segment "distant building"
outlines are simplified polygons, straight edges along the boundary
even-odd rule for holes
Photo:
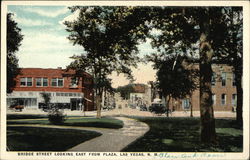
[[[235,83],[235,76],[233,72],[232,67],[224,64],[215,64],[213,65],[212,66],[213,74],[211,84],[212,82],[212,93],[213,107],[215,111],[234,111],[236,110],[237,100],[237,95]],[[180,111],[187,110],[187,111],[191,109],[191,104],[194,111],[199,111],[200,109],[200,94],[199,89],[196,89],[193,93],[193,94],[183,99],[177,99],[179,100],[172,99],[170,102],[170,109]],[[199,65],[195,65],[196,68]]]
[[[151,91],[150,87],[144,84],[132,84],[133,90],[133,92],[131,92],[129,98],[129,102],[131,106],[138,107],[142,105],[149,106],[151,105]]]
[[[31,68],[20,68],[20,72],[15,79],[16,83],[11,94],[7,94],[7,107],[14,105],[21,105],[25,107],[23,108],[28,110],[37,109],[41,109],[44,105],[44,100],[42,97],[42,93],[48,93],[51,97],[51,103],[63,109],[76,110],[82,110],[84,106],[84,110],[94,110],[93,93],[93,79],[91,75],[85,72],[77,73],[73,70],[66,70],[61,68],[53,69]]]

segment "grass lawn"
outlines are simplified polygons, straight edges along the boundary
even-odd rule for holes
[[[101,135],[101,134],[96,132],[90,131],[86,131],[70,129],[61,129],[47,128],[25,127],[7,127],[7,145],[10,151],[64,151],[78,144],[83,142]]]
[[[108,128],[112,128],[116,129],[124,127],[123,126],[123,122],[120,120],[115,119],[113,118],[103,117],[99,119],[91,117],[67,117],[67,118],[64,124],[62,124],[60,125],[67,126],[76,126],[91,127]],[[7,124],[45,124],[50,125],[50,123],[47,118],[46,119],[40,120],[28,120],[22,119],[17,120],[7,121]]]
[[[24,119],[35,119],[48,118],[48,115],[41,115],[27,114],[8,114],[7,116],[7,120],[11,120]],[[80,116],[66,116],[69,117],[82,117]]]
[[[12,120],[17,119],[35,119],[46,118],[49,116],[45,115],[37,115],[23,114],[17,115],[19,114],[8,114],[7,116],[7,120],[11,120],[14,119]]]
[[[144,136],[125,148],[123,151],[126,152],[243,152],[243,130],[238,128],[234,120],[228,119],[216,119],[216,130],[218,138],[218,145],[212,146],[204,145],[200,144],[199,138],[200,136],[199,130],[200,130],[200,118],[181,118],[173,117],[169,118],[165,117],[142,118],[136,117],[132,117],[146,123],[150,126],[150,131],[145,134]]]

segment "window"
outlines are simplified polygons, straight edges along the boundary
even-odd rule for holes
[[[185,110],[189,109],[190,105],[189,103],[189,99],[183,99],[182,102],[182,106],[184,110]]]
[[[222,86],[226,86],[226,72],[223,72],[221,76],[222,78]]]
[[[58,81],[58,86],[61,87],[63,86],[63,78],[59,78],[57,79]]]
[[[52,86],[57,86],[57,78],[52,78],[51,85]]]
[[[226,94],[222,94],[221,97],[221,103],[222,105],[226,105]]]
[[[43,86],[48,86],[48,78],[43,78]]]
[[[63,78],[52,78],[51,85],[51,86],[58,87],[62,87],[63,85]]]
[[[22,86],[32,86],[32,78],[30,77],[23,77],[22,79],[21,77],[20,84]]]
[[[32,86],[32,79],[33,78],[29,77],[27,79],[27,86]]]
[[[37,87],[42,86],[48,86],[48,78],[36,78],[36,86],[39,86]]]
[[[232,94],[232,105],[235,106],[237,105],[237,94]]]
[[[72,76],[71,81],[70,87],[77,87],[78,86],[78,82],[79,78],[77,77],[73,77]]]
[[[36,86],[42,86],[42,78],[36,78]]]
[[[212,74],[211,81],[211,85],[214,86],[215,86],[216,82],[216,73],[213,72]]]
[[[232,86],[236,86],[236,78],[234,72],[232,75]]]
[[[22,86],[26,86],[26,78],[21,78],[21,82],[20,85]]]
[[[216,95],[214,94],[212,94],[212,104],[215,105],[216,103]]]

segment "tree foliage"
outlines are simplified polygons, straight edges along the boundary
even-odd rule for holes
[[[230,9],[230,7],[162,7],[154,9],[154,16],[152,19],[152,27],[158,30],[159,34],[151,35],[152,40],[152,45],[157,48],[159,53],[167,55],[185,54],[194,57],[196,52],[199,61],[200,77],[200,100],[201,122],[201,139],[203,142],[216,143],[215,124],[213,112],[212,101],[211,83],[212,71],[211,65],[212,63],[212,59],[225,54],[225,48],[228,49],[228,45],[224,45],[229,31],[227,18],[224,11]]]
[[[115,91],[120,93],[122,98],[125,99],[129,99],[130,97],[130,93],[134,92],[134,89],[132,84],[129,84],[124,86],[120,86],[116,89],[117,90]]]
[[[139,60],[137,46],[140,40],[145,40],[145,36],[149,30],[148,28],[142,27],[148,17],[146,16],[147,8],[143,8],[139,9],[135,7],[123,7],[101,6],[95,7],[87,6],[89,7],[76,6],[74,7],[70,7],[71,12],[79,12],[78,19],[70,22],[66,20],[65,24],[70,35],[67,38],[75,45],[79,45],[83,47],[83,51],[84,53],[79,56],[72,56],[76,60],[70,64],[69,67],[78,70],[88,71],[93,75],[96,80],[96,86],[102,86],[98,83],[106,79],[112,72],[123,73],[131,79],[132,78],[130,66],[136,67]],[[103,91],[103,87],[97,87],[96,90],[97,100],[98,102]],[[99,101],[97,107],[98,113],[100,113]],[[100,114],[97,116],[100,117]]]
[[[188,95],[191,95],[194,90],[198,88],[199,84],[199,72],[197,66],[196,68],[194,63],[190,63],[188,58],[183,56],[181,57],[165,56],[153,55],[147,58],[154,63],[154,67],[157,71],[156,75],[157,77],[157,85],[161,92],[164,97],[169,96],[176,99],[179,98],[184,98]]]
[[[224,38],[223,48],[221,48],[223,54],[220,55],[214,58],[214,62],[217,63],[222,63],[227,64],[233,67],[233,71],[235,76],[236,87],[237,91],[237,120],[240,124],[244,123],[242,121],[242,112],[243,98],[242,100],[243,94],[242,84],[243,64],[243,18],[242,7],[227,7],[229,8],[224,8],[223,12],[225,16],[225,17],[224,21],[227,26],[227,30],[225,30],[226,35]]]
[[[44,92],[42,92],[41,95],[43,99],[44,103],[46,106],[46,108],[50,108],[49,103],[50,105],[51,98],[51,94]]]
[[[23,35],[21,34],[21,30],[18,26],[18,24],[14,21],[12,17],[13,15],[12,13],[8,13],[7,16],[7,93],[11,93],[13,88],[15,85],[15,81],[14,79],[18,73],[18,60],[16,56],[16,52],[17,52],[21,44],[22,38],[23,40]]]

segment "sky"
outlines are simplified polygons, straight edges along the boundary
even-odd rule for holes
[[[70,34],[65,30],[65,27],[62,22],[66,20],[73,20],[77,17],[77,13],[73,14],[70,12],[67,6],[42,6],[8,5],[8,11],[14,14],[14,19],[18,24],[19,28],[21,28],[21,32],[24,36],[24,37],[18,52],[16,54],[19,60],[19,67],[26,68],[55,68],[60,67],[65,68],[72,61],[69,57],[83,53],[83,48],[80,46],[73,46],[66,37]],[[151,64],[139,64],[137,69],[132,68],[132,73],[135,79],[135,83],[146,83],[149,81],[155,81],[155,75],[156,71],[152,68]],[[122,75],[117,76],[115,73],[110,76],[112,80],[112,86],[115,87],[125,85],[130,82]],[[150,54],[154,52],[150,45],[150,40],[147,40],[146,43],[140,44],[138,47],[141,55]]]

